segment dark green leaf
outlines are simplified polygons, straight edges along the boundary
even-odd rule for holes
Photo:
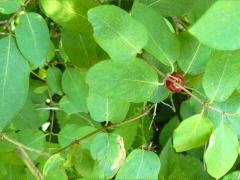
[[[63,90],[66,94],[67,99],[73,107],[74,108],[72,112],[72,113],[83,112],[88,112],[86,98],[87,100],[88,91],[88,87],[85,81],[83,73],[79,70],[74,68],[66,68],[65,72],[63,73],[62,82],[62,86]]]
[[[47,77],[46,78],[48,86],[52,93],[56,93],[60,95],[62,95],[63,94],[61,85],[62,75],[62,71],[55,67],[49,67],[46,74],[47,74]]]

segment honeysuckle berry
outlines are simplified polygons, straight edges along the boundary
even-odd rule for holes
[[[184,86],[185,82],[184,83],[184,78],[182,74],[177,72],[172,72],[174,73],[171,73],[168,77],[165,82],[166,87],[171,91],[174,93],[178,93],[182,90],[181,86]]]

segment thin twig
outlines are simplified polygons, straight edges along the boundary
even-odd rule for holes
[[[25,164],[31,172],[33,175],[37,180],[42,180],[44,179],[43,176],[36,166],[34,164],[31,159],[22,147],[18,146],[17,145],[16,150],[18,154],[21,158]]]
[[[152,108],[154,108],[155,103],[149,107],[150,108],[145,109],[142,113],[135,116],[127,120],[123,121],[120,123],[102,127],[80,138],[73,141],[69,144],[58,150],[52,153],[52,154],[56,154],[64,151],[72,146],[76,144],[78,144],[84,140],[100,132],[105,130],[114,128],[119,127],[126,124],[133,122],[147,115],[148,115]]]
[[[50,157],[52,155],[48,153],[37,149],[35,149],[31,147],[25,145],[9,137],[5,134],[0,134],[1,138],[4,139],[9,142],[26,150],[37,153],[38,154],[44,156],[46,156]]]

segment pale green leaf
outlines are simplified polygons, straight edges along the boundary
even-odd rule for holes
[[[91,93],[92,92],[98,93],[104,97],[115,98],[130,102],[141,102],[148,101],[153,94],[157,90],[158,84],[158,77],[156,73],[150,66],[140,59],[136,59],[125,63],[120,63],[109,60],[100,62],[92,67],[88,72],[86,80],[89,85]]]
[[[158,175],[160,168],[161,165],[159,157],[153,152],[144,150],[135,149],[129,154],[126,160],[121,167],[116,177],[116,180],[125,179],[150,179],[154,180],[155,178],[156,180],[158,179]]]
[[[1,66],[0,67],[0,115],[1,118],[0,123],[0,130],[6,126],[20,109],[21,109],[25,102],[27,98],[29,82],[29,69],[28,64],[21,54],[18,50],[14,40],[10,35],[0,40],[0,56],[1,54],[0,62]]]
[[[163,17],[158,14],[152,9],[143,4],[136,1],[135,2],[131,12],[133,17],[144,25],[148,31],[148,39],[149,39],[147,44],[144,48],[146,51],[154,56],[161,62],[166,65],[171,66],[177,59],[179,51],[179,47],[178,40],[175,35],[171,32],[166,23]]]
[[[90,23],[88,22],[87,15],[86,15],[88,10],[96,5],[94,0],[80,0],[82,1],[76,0],[40,0],[40,4],[42,8],[46,15],[52,19],[58,24],[70,30],[73,30],[77,32],[91,32],[92,30]]]
[[[135,57],[137,53],[140,53],[142,48],[146,45],[148,39],[146,30],[143,25],[138,22],[131,17],[127,12],[120,8],[116,6],[110,5],[103,5],[89,10],[88,15],[89,20],[93,26],[94,30],[94,37],[96,41],[109,55],[113,59],[117,61],[125,61],[131,59]]]
[[[17,139],[18,137],[18,142],[19,142],[25,145],[41,151],[45,150],[44,149],[44,145],[46,137],[44,133],[42,131],[29,129],[25,129],[25,130],[20,131],[16,133]],[[32,158],[30,159],[36,160],[39,156],[40,155],[34,152],[29,152],[28,155]]]
[[[211,101],[225,101],[233,92],[237,87],[240,81],[240,72],[239,74],[240,66],[240,62],[239,60],[240,52],[239,50],[237,51],[214,51],[211,56],[207,65],[203,79],[203,87],[205,91],[205,93]]]
[[[13,13],[19,9],[22,4],[21,1],[17,0],[1,0],[0,3],[0,13],[6,14],[10,14]]]
[[[83,73],[79,70],[74,68],[66,68],[66,69],[63,74],[62,81],[62,86],[63,90],[65,93],[67,98],[71,104],[74,108],[74,112],[88,112],[87,107],[87,103],[86,101],[88,93],[88,87],[85,81]]]
[[[63,147],[69,144],[75,140],[78,140],[76,139],[81,138],[90,133],[96,130],[94,127],[90,126],[81,126],[81,127],[75,124],[67,124],[64,128],[63,127],[59,133],[58,138],[60,146]],[[89,148],[95,136],[91,136],[80,143],[80,145],[84,148]]]
[[[207,167],[207,172],[212,176],[218,179],[228,172],[234,164],[238,156],[238,150],[239,144],[237,136],[233,130],[226,124],[223,122],[219,124],[219,125],[214,131],[211,136],[209,142],[209,144],[205,152],[204,157],[205,162]]]
[[[211,53],[211,49],[208,47],[202,44],[196,39],[194,37],[187,33],[184,33],[179,36],[180,46],[180,54],[177,61],[179,66],[184,72],[186,74],[188,73],[194,75],[204,72],[207,62],[208,59]]]
[[[103,121],[117,123],[123,121],[125,118],[129,108],[130,103],[122,101],[117,99],[109,98],[105,98],[97,94],[91,93],[90,94],[87,99],[87,102],[88,108],[92,118],[96,121],[99,122],[105,122]]]
[[[90,153],[89,150],[85,149],[83,149],[80,147],[78,147],[76,151],[75,151],[73,155],[74,157],[74,167],[75,167],[77,172],[82,176],[91,179],[93,179],[92,174],[93,176],[94,170],[93,172],[94,168],[95,162]]]
[[[239,36],[240,28],[238,25],[240,22],[240,16],[238,7],[240,6],[240,1],[232,0],[225,1],[221,0],[215,2],[209,9],[206,13],[204,13],[200,19],[193,25],[189,31],[192,34],[198,38],[200,42],[209,46],[216,49],[227,50],[234,50],[240,48],[240,40]]]
[[[67,175],[65,171],[64,166],[63,166],[65,161],[63,157],[62,158],[60,154],[55,154],[49,158],[45,164],[43,169],[43,173],[44,179],[49,180],[57,179],[60,180],[64,180],[68,179]]]
[[[23,55],[26,57],[29,62],[35,66],[43,66],[47,59],[48,54],[50,45],[50,39],[47,25],[45,21],[39,14],[31,12],[32,13],[25,13],[19,17],[19,23],[16,27],[16,38],[18,46]]]
[[[183,120],[174,132],[173,135],[173,145],[176,151],[179,152],[189,150],[193,148],[198,147],[206,143],[213,129],[213,126],[211,121],[201,113],[202,114],[197,114],[190,117],[185,120]]]
[[[237,171],[233,171],[232,173],[228,174],[222,178],[224,179],[222,180],[239,180],[240,178],[240,171],[239,170]]]
[[[46,81],[47,79],[47,84],[52,93],[56,93],[60,95],[62,95],[63,94],[61,84],[62,77],[62,73],[61,70],[55,67],[50,67],[47,69],[46,76],[47,74]]]
[[[124,146],[123,138],[120,135],[103,133],[97,135],[92,142],[90,149],[91,154],[92,156],[97,162],[98,178],[101,179],[109,179],[113,177],[115,175],[125,159],[126,155],[126,152]]]

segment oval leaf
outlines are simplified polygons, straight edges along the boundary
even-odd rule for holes
[[[92,65],[95,64],[97,58],[96,49],[96,44],[93,37],[92,38],[92,33],[81,33],[68,30],[64,27],[61,32],[62,38],[62,44],[63,48],[67,54],[71,62],[79,67],[84,68],[88,68]]]
[[[213,128],[213,124],[212,123],[207,117],[203,116],[203,114],[199,114],[192,116],[181,122],[180,124],[174,132],[173,137],[173,144],[176,151],[179,152],[189,150],[193,148],[198,147],[206,143],[211,133]]]
[[[18,46],[23,55],[28,59],[32,65],[36,66],[43,66],[47,59],[48,54],[50,45],[50,39],[47,25],[45,21],[39,14],[35,13],[25,13],[19,17],[19,23],[16,28],[16,38]]]
[[[148,37],[149,39],[147,44],[144,48],[145,50],[157,58],[158,60],[164,64],[169,66],[174,63],[177,59],[179,51],[179,47],[178,40],[176,37],[170,30],[163,18],[163,17],[158,14],[152,8],[148,7],[145,5],[136,1],[135,1],[134,5],[132,9],[132,16],[146,27],[148,31]]]
[[[88,72],[86,80],[89,85],[91,91],[99,94],[105,97],[115,98],[130,102],[143,102],[149,100],[150,98],[157,89],[158,85],[158,77],[154,70],[149,67],[145,62],[139,59],[134,60],[129,62],[123,63],[118,63],[110,60],[101,62],[92,67]]]
[[[136,149],[131,152],[124,163],[121,167],[116,177],[116,180],[125,179],[149,179],[153,180],[158,179],[158,175],[160,168],[160,160],[158,156],[153,152],[144,150],[140,150]]]
[[[219,101],[221,102],[226,100],[233,92],[237,87],[239,83],[240,79],[240,72],[239,74],[240,66],[240,62],[239,60],[240,52],[239,50],[237,51],[214,51],[211,56],[207,65],[203,79],[203,87],[207,96],[212,100],[210,101]]]
[[[103,5],[89,10],[88,15],[89,20],[94,28],[94,35],[95,39],[100,46],[109,54],[112,59],[120,61],[128,60],[134,58],[136,54],[140,52],[142,48],[146,45],[148,37],[147,38],[147,33],[143,25],[142,25],[132,18],[127,12],[120,8],[116,6],[110,5]]]
[[[46,15],[52,19],[58,24],[70,30],[72,30],[78,32],[91,32],[92,28],[90,24],[87,19],[87,14],[86,16],[88,9],[89,9],[95,6],[97,4],[92,0],[44,0],[40,0],[40,4]]]
[[[10,14],[13,13],[19,9],[21,5],[21,1],[17,0],[1,0],[0,3],[0,13],[6,14]]]
[[[102,133],[97,135],[92,142],[91,145],[90,149],[92,157],[98,162],[97,165],[98,173],[97,178],[100,179],[109,179],[113,177],[117,172],[119,168],[122,164],[125,159],[126,155],[126,152],[124,146],[123,139],[120,135]]]
[[[29,69],[28,64],[21,54],[18,50],[14,39],[10,36],[0,39],[0,52],[1,56],[0,61],[1,66],[0,67],[0,118],[1,116],[0,125],[0,130],[5,127],[16,114],[22,107],[27,99],[29,82],[29,74],[30,70]]]
[[[179,67],[183,70],[186,75],[187,73],[195,75],[204,72],[207,62],[207,61],[211,54],[211,49],[208,47],[204,45],[188,33],[182,33],[184,34],[180,34],[179,38],[180,42],[180,54],[178,59],[178,63]]]
[[[232,129],[222,122],[219,126],[215,129],[210,138],[209,144],[206,151],[204,155],[205,162],[206,164],[208,173],[212,176],[218,179],[228,172],[234,164],[238,156],[238,150],[239,144],[237,136]]]
[[[49,67],[47,70],[47,76],[46,78],[49,89],[54,93],[56,93],[60,95],[62,95],[62,88],[61,86],[62,74],[61,70],[55,67]]]
[[[63,157],[62,158],[60,154],[55,154],[48,159],[44,165],[43,170],[43,175],[46,180],[58,179],[59,180],[64,180],[68,179],[67,175],[64,168],[64,163],[65,161]]]
[[[87,107],[86,101],[88,93],[88,87],[86,83],[83,75],[82,72],[74,68],[66,68],[65,72],[63,73],[62,82],[62,86],[63,90],[66,94],[66,96],[68,100],[73,107],[74,108],[72,112],[88,112]]]
[[[240,23],[240,16],[238,7],[240,6],[240,1],[232,0],[226,1],[218,1],[212,5],[206,13],[194,24],[190,30],[190,33],[197,37],[201,42],[211,47],[216,49],[227,50],[234,50],[240,48],[240,39],[239,34],[240,28],[238,24]]]
[[[105,98],[99,95],[95,94],[90,94],[87,100],[88,109],[89,109],[91,116],[95,121],[100,122],[105,122],[103,121],[117,123],[123,121],[125,118],[129,108],[130,103],[116,99],[110,98]]]

